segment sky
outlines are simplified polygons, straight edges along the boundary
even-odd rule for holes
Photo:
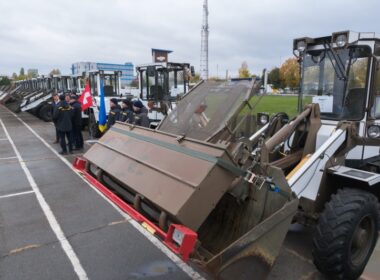
[[[202,12],[203,0],[77,0],[0,0],[0,74],[19,73],[20,68],[37,68],[40,74],[48,74],[52,68],[59,68],[63,74],[69,74],[72,63],[82,61],[117,63],[131,62],[135,65],[151,62],[151,48],[157,48],[173,50],[169,60],[176,62],[190,62],[199,73],[200,63]],[[282,64],[287,58],[292,57],[292,43],[294,38],[326,36],[336,31],[350,30],[380,33],[379,0],[253,0],[209,0],[209,76],[225,77],[227,69],[230,76],[236,75],[241,64],[246,61],[252,74],[260,74],[264,68],[271,69]]]

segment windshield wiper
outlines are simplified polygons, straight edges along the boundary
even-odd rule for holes
[[[324,42],[323,45],[326,53],[330,61],[333,66],[335,72],[338,78],[338,79],[342,80],[347,81],[347,77],[345,69],[345,66],[341,58],[338,53],[336,53],[329,42]],[[334,59],[336,63],[334,65]]]

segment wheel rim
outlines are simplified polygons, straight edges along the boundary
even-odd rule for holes
[[[350,250],[350,254],[352,265],[359,266],[365,262],[370,251],[372,246],[374,235],[375,237],[375,224],[373,219],[369,214],[361,219],[356,228],[352,237],[351,245]]]

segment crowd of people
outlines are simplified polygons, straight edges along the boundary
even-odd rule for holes
[[[56,130],[56,138],[55,143],[60,143],[61,149],[60,154],[64,154],[71,153],[75,150],[82,150],[84,146],[84,142],[82,132],[82,108],[81,104],[78,100],[78,96],[74,93],[57,96],[59,95],[53,95],[53,120]],[[66,150],[68,145],[68,151]]]
[[[110,100],[110,111],[108,115],[107,124],[107,128],[110,128],[117,121],[125,122],[136,125],[145,127],[149,127],[148,109],[146,108],[140,100],[133,101],[126,99],[121,101],[122,105],[120,106],[118,101],[115,97]]]
[[[84,142],[82,132],[82,108],[81,104],[78,100],[78,96],[74,93],[71,94],[53,95],[53,120],[56,131],[56,139],[53,143],[59,143],[61,147],[60,154],[65,155],[69,153],[73,153],[74,150],[82,150],[84,146]],[[110,108],[107,120],[107,129],[111,128],[115,123],[117,121],[133,124],[145,127],[149,127],[148,109],[143,104],[140,100],[134,101],[127,99],[121,101],[121,107],[117,98],[112,98],[110,101]]]

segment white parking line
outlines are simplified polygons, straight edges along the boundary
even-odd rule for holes
[[[21,196],[22,195],[34,193],[33,189],[32,191],[28,191],[16,193],[6,195],[0,196],[0,199],[5,198],[13,197],[17,196]]]
[[[61,245],[62,248],[66,254],[73,266],[75,272],[80,280],[88,279],[87,275],[82,266],[78,258],[71,245],[65,236],[57,220],[42,194],[29,170],[26,165],[21,156],[15,144],[9,134],[7,129],[4,124],[0,118],[0,123],[13,149],[24,172],[27,178],[32,189],[35,193],[37,199],[52,229]]]
[[[6,160],[13,159],[17,159],[17,157],[6,157],[4,158],[0,158],[0,160]]]
[[[203,277],[191,267],[181,260],[180,258],[164,245],[155,237],[149,233],[138,223],[134,220],[127,214],[120,209],[111,201],[107,198],[98,190],[87,181],[83,177],[78,171],[73,168],[72,164],[67,159],[62,156],[52,147],[32,128],[14,113],[10,111],[17,120],[18,120],[30,131],[49,149],[59,158],[76,174],[88,185],[103,198],[114,208],[119,212],[121,216],[125,218],[130,224],[142,234],[155,246],[177,265],[183,271],[190,277],[195,280],[205,280],[205,278]]]
[[[7,141],[9,139],[5,138],[0,138],[0,141]]]

